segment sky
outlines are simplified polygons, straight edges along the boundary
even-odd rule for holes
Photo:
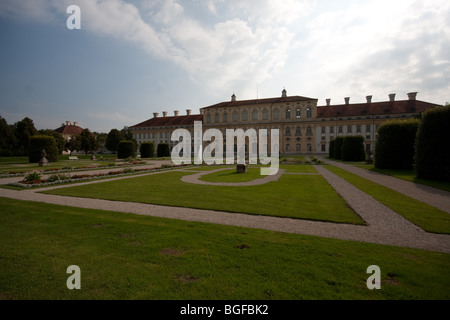
[[[324,106],[328,97],[335,104],[343,104],[346,96],[353,103],[364,102],[367,95],[373,95],[373,101],[386,101],[390,93],[396,93],[396,100],[406,100],[408,92],[418,92],[417,99],[438,104],[450,103],[450,1],[446,0],[332,0],[143,0],[0,0],[0,115],[12,124],[26,117],[32,118],[37,129],[55,129],[67,121],[77,121],[81,127],[100,132],[131,126],[151,118],[155,112],[167,111],[171,116],[176,109],[184,116],[187,108],[198,114],[200,108],[230,100],[233,92],[238,100],[278,97],[285,87],[289,96],[297,95],[318,99],[318,106]],[[66,10],[71,4],[80,7],[80,29],[68,29],[66,22],[72,16]]]

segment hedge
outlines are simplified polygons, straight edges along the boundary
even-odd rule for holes
[[[342,160],[342,146],[344,141],[344,137],[338,137],[335,139],[334,152],[334,158],[340,160]]]
[[[136,153],[135,147],[135,143],[133,141],[129,140],[123,140],[119,142],[118,147],[118,151],[117,149],[119,159],[125,159],[131,157],[135,157]]]
[[[160,157],[165,157],[170,156],[170,148],[168,144],[164,143],[159,143],[157,147],[157,156]]]
[[[334,158],[335,156],[335,149],[334,151],[335,145],[335,141],[334,139],[330,141],[329,148],[329,158]]]
[[[364,161],[365,159],[364,142],[364,138],[361,136],[347,136],[343,138],[342,149],[342,160],[347,161]]]
[[[29,163],[39,163],[42,157],[42,150],[45,150],[46,154],[46,159],[50,162],[56,162],[58,159],[58,149],[55,138],[52,136],[40,135],[37,135],[30,137],[28,151]]]
[[[416,142],[415,167],[418,178],[437,180],[450,181],[450,106],[429,109],[422,114],[422,121],[419,127]]]
[[[143,142],[140,146],[140,150],[141,158],[149,158],[154,157],[154,146],[153,142]]]
[[[409,119],[407,120],[391,120],[384,123],[378,128],[378,138],[376,142],[374,159],[376,168],[383,169],[390,169],[411,170],[414,166],[415,142],[420,122],[418,119]]]

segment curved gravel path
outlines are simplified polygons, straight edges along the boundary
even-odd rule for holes
[[[450,235],[444,235],[427,233],[355,187],[322,166],[313,166],[345,200],[348,204],[368,225],[363,226],[312,221],[295,219],[253,215],[186,208],[172,207],[138,203],[61,196],[36,193],[43,189],[17,191],[0,188],[0,196],[15,199],[40,202],[84,208],[131,213],[150,216],[236,226],[269,230],[274,231],[318,236],[345,240],[360,241],[388,245],[401,246],[450,253]],[[90,183],[101,183],[105,181],[94,181]],[[119,178],[122,179],[133,178],[133,176]],[[146,175],[157,174],[162,172],[146,174]],[[194,171],[193,176],[199,175]],[[284,173],[280,172],[280,176]]]

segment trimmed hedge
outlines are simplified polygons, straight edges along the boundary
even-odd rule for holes
[[[37,135],[30,137],[28,151],[29,163],[37,163],[41,160],[42,156],[41,155],[43,149],[46,153],[46,159],[50,162],[56,162],[58,159],[58,149],[55,138],[52,136],[40,135]]]
[[[344,141],[344,137],[338,137],[335,139],[334,150],[334,158],[340,160],[342,160],[342,146]]]
[[[330,141],[329,148],[329,156],[330,158],[334,158],[335,156],[335,141],[334,139]]]
[[[141,158],[149,158],[154,157],[154,146],[153,142],[143,142],[142,144],[141,142],[140,148]]]
[[[164,143],[159,143],[157,147],[157,156],[160,157],[165,157],[170,156],[170,148],[168,144]]]
[[[135,143],[133,141],[127,140],[123,140],[119,142],[117,151],[118,153],[118,158],[121,159],[125,159],[131,157],[135,157],[136,153],[135,147]]]
[[[374,159],[376,168],[385,169],[392,169],[409,170],[414,168],[415,141],[420,122],[418,119],[409,119],[407,120],[391,120],[384,123],[378,128],[378,137],[375,148],[375,155]]]
[[[347,161],[364,161],[365,159],[364,142],[364,138],[361,136],[347,136],[343,138],[342,149],[342,160]]]
[[[422,121],[419,127],[417,137],[416,143],[415,166],[418,178],[438,180],[450,181],[450,106],[429,109],[422,114]]]

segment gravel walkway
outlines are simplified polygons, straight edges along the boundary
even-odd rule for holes
[[[59,196],[35,193],[43,189],[17,191],[0,188],[0,196],[15,199],[33,201],[84,208],[131,213],[166,218],[254,228],[281,232],[311,235],[345,240],[360,241],[381,244],[408,247],[450,253],[450,235],[441,235],[427,233],[344,180],[321,166],[314,167],[347,202],[352,209],[366,222],[367,226],[350,225],[294,219],[203,210],[116,201]],[[95,181],[91,183],[100,183],[103,181]],[[121,179],[133,177],[121,177]]]

